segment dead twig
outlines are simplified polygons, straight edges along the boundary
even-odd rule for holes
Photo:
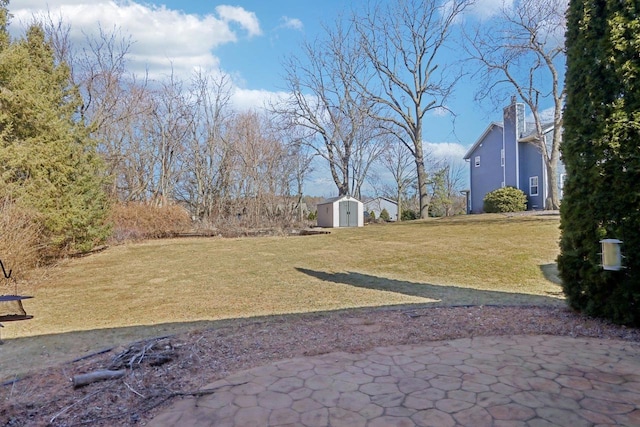
[[[53,416],[49,421],[51,425],[58,417],[66,412],[70,409],[76,406],[94,396],[95,396],[108,388],[110,386],[106,386],[90,394],[79,400],[78,400],[64,408]]]
[[[134,393],[140,397],[144,399],[146,399],[146,397],[134,389],[125,381],[124,384],[130,391]]]

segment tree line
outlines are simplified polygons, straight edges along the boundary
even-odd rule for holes
[[[0,198],[31,213],[46,237],[43,245],[67,251],[87,249],[103,241],[112,231],[108,213],[113,204],[141,203],[153,207],[180,205],[196,223],[209,227],[231,222],[254,226],[291,223],[302,218],[303,188],[317,156],[325,161],[338,194],[363,197],[363,187],[383,171],[393,177],[393,185],[376,185],[381,193],[416,211],[416,217],[455,214],[463,177],[460,167],[432,160],[424,142],[429,136],[428,114],[446,110],[457,83],[469,69],[479,70],[486,91],[498,98],[515,90],[534,108],[545,95],[529,76],[544,72],[555,74],[556,58],[563,50],[546,51],[551,17],[563,25],[555,0],[541,0],[521,13],[528,3],[501,11],[513,19],[505,31],[540,34],[515,48],[502,40],[488,40],[501,45],[489,50],[485,31],[470,31],[460,40],[460,17],[474,4],[470,1],[410,0],[370,3],[365,9],[337,19],[315,40],[305,42],[300,54],[288,57],[283,64],[288,97],[271,102],[266,108],[240,112],[231,103],[233,86],[227,75],[201,69],[186,79],[171,73],[160,80],[128,70],[127,61],[133,40],[116,29],[88,36],[82,47],[71,44],[69,25],[49,18],[35,19],[22,38],[12,39],[9,34],[9,0],[0,0]],[[466,58],[481,65],[457,67],[445,58],[458,40],[470,51]],[[494,52],[504,48],[503,62],[514,67],[496,68],[484,52]],[[561,104],[564,95],[558,78],[553,80],[552,97]],[[555,138],[546,158],[551,169],[558,157]],[[511,77],[505,81],[494,73],[500,71]]]

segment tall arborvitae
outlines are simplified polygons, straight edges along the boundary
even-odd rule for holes
[[[561,252],[558,262],[564,290],[570,306],[587,314],[609,318],[618,323],[640,325],[640,184],[640,45],[640,3],[636,1],[604,0],[571,0],[567,17],[567,67],[566,82],[567,96],[564,117],[564,141],[561,150],[567,173],[561,210]],[[604,238],[622,239],[623,263],[625,268],[619,271],[606,271],[601,267],[600,242]]]
[[[70,83],[70,71],[66,64],[56,63],[54,52],[41,27],[35,25],[30,27],[24,39],[11,41],[7,32],[7,9],[0,5],[0,18],[6,22],[0,22],[0,197],[9,198],[18,204],[37,213],[47,232],[48,244],[51,248],[73,250],[86,249],[105,238],[109,231],[105,223],[107,200],[102,187],[103,165],[83,123],[79,121],[77,113],[80,100],[77,90]]]

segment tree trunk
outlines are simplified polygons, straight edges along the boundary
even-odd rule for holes
[[[427,186],[428,176],[425,168],[422,144],[421,139],[417,139],[414,141],[415,147],[415,159],[417,172],[419,196],[420,210],[419,216],[422,220],[428,218],[429,205],[428,184]]]
[[[397,193],[397,222],[401,222],[402,220],[402,189],[398,186]]]

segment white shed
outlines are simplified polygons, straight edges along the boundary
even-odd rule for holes
[[[397,221],[398,217],[398,207],[397,202],[391,199],[383,197],[379,197],[369,200],[364,203],[364,206],[367,212],[374,212],[376,219],[380,218],[380,215],[383,210],[386,209],[391,221]]]
[[[353,197],[347,196],[342,196],[329,199],[317,205],[317,225],[320,227],[330,228],[345,227],[361,227],[364,225],[363,208],[363,203]]]

